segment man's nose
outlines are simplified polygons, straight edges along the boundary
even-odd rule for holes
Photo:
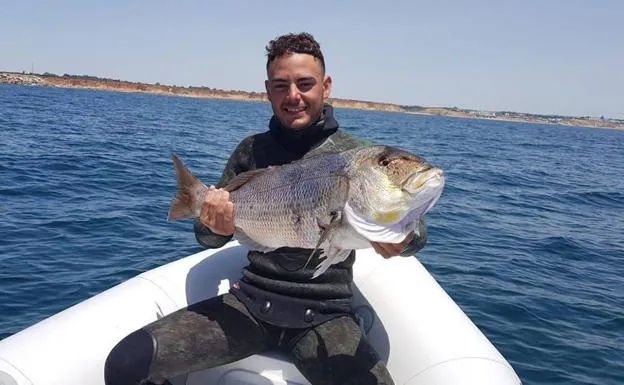
[[[290,85],[288,92],[288,98],[292,101],[296,101],[298,102],[300,98],[300,92],[296,84],[294,84],[294,83]]]

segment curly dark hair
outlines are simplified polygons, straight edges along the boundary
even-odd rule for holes
[[[296,34],[291,33],[280,36],[270,41],[266,47],[267,61],[266,67],[268,71],[270,63],[277,58],[290,53],[301,53],[311,55],[320,60],[323,71],[325,73],[325,61],[318,42],[314,38],[311,34],[303,32]]]

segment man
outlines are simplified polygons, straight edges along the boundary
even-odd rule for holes
[[[233,285],[229,293],[202,301],[175,312],[129,335],[114,348],[105,364],[106,385],[158,383],[177,375],[230,363],[269,349],[281,350],[290,356],[299,370],[313,385],[328,384],[392,384],[392,380],[385,366],[361,332],[351,313],[353,251],[345,261],[331,266],[324,274],[312,280],[315,262],[305,265],[311,250],[283,248],[268,253],[252,252],[248,254],[249,264],[243,269],[241,279]],[[245,138],[230,156],[220,181],[207,195],[199,217],[193,225],[198,242],[208,248],[220,248],[230,240],[235,229],[236,214],[228,193],[222,189],[235,175],[248,170],[287,163],[306,156],[352,148],[364,143],[338,129],[331,106],[325,103],[331,92],[332,78],[325,75],[325,62],[318,43],[307,33],[285,35],[271,41],[267,47],[267,78],[265,86],[273,112],[268,131]],[[421,223],[420,238],[412,235],[401,244],[371,244],[377,252],[387,258],[399,255],[412,255],[425,245],[427,228]]]

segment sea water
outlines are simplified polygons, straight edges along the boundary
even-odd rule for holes
[[[343,130],[359,137],[404,148],[420,154],[447,172],[444,194],[427,217],[430,241],[417,257],[512,365],[525,384],[624,384],[624,131],[337,109],[335,114]],[[0,94],[0,340],[142,272],[202,250],[194,238],[191,221],[168,223],[165,218],[177,185],[170,154],[175,153],[206,183],[216,183],[231,151],[245,136],[266,130],[271,111],[268,103],[228,101],[107,92],[3,85]]]

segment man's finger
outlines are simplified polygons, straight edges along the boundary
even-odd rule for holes
[[[234,217],[234,207],[233,203],[228,201],[224,206],[224,211],[223,216],[225,221],[228,222],[232,222],[232,221]]]
[[[371,244],[375,251],[383,257],[385,258],[388,257],[388,252],[386,249],[384,244],[379,243],[375,242],[371,242]]]

